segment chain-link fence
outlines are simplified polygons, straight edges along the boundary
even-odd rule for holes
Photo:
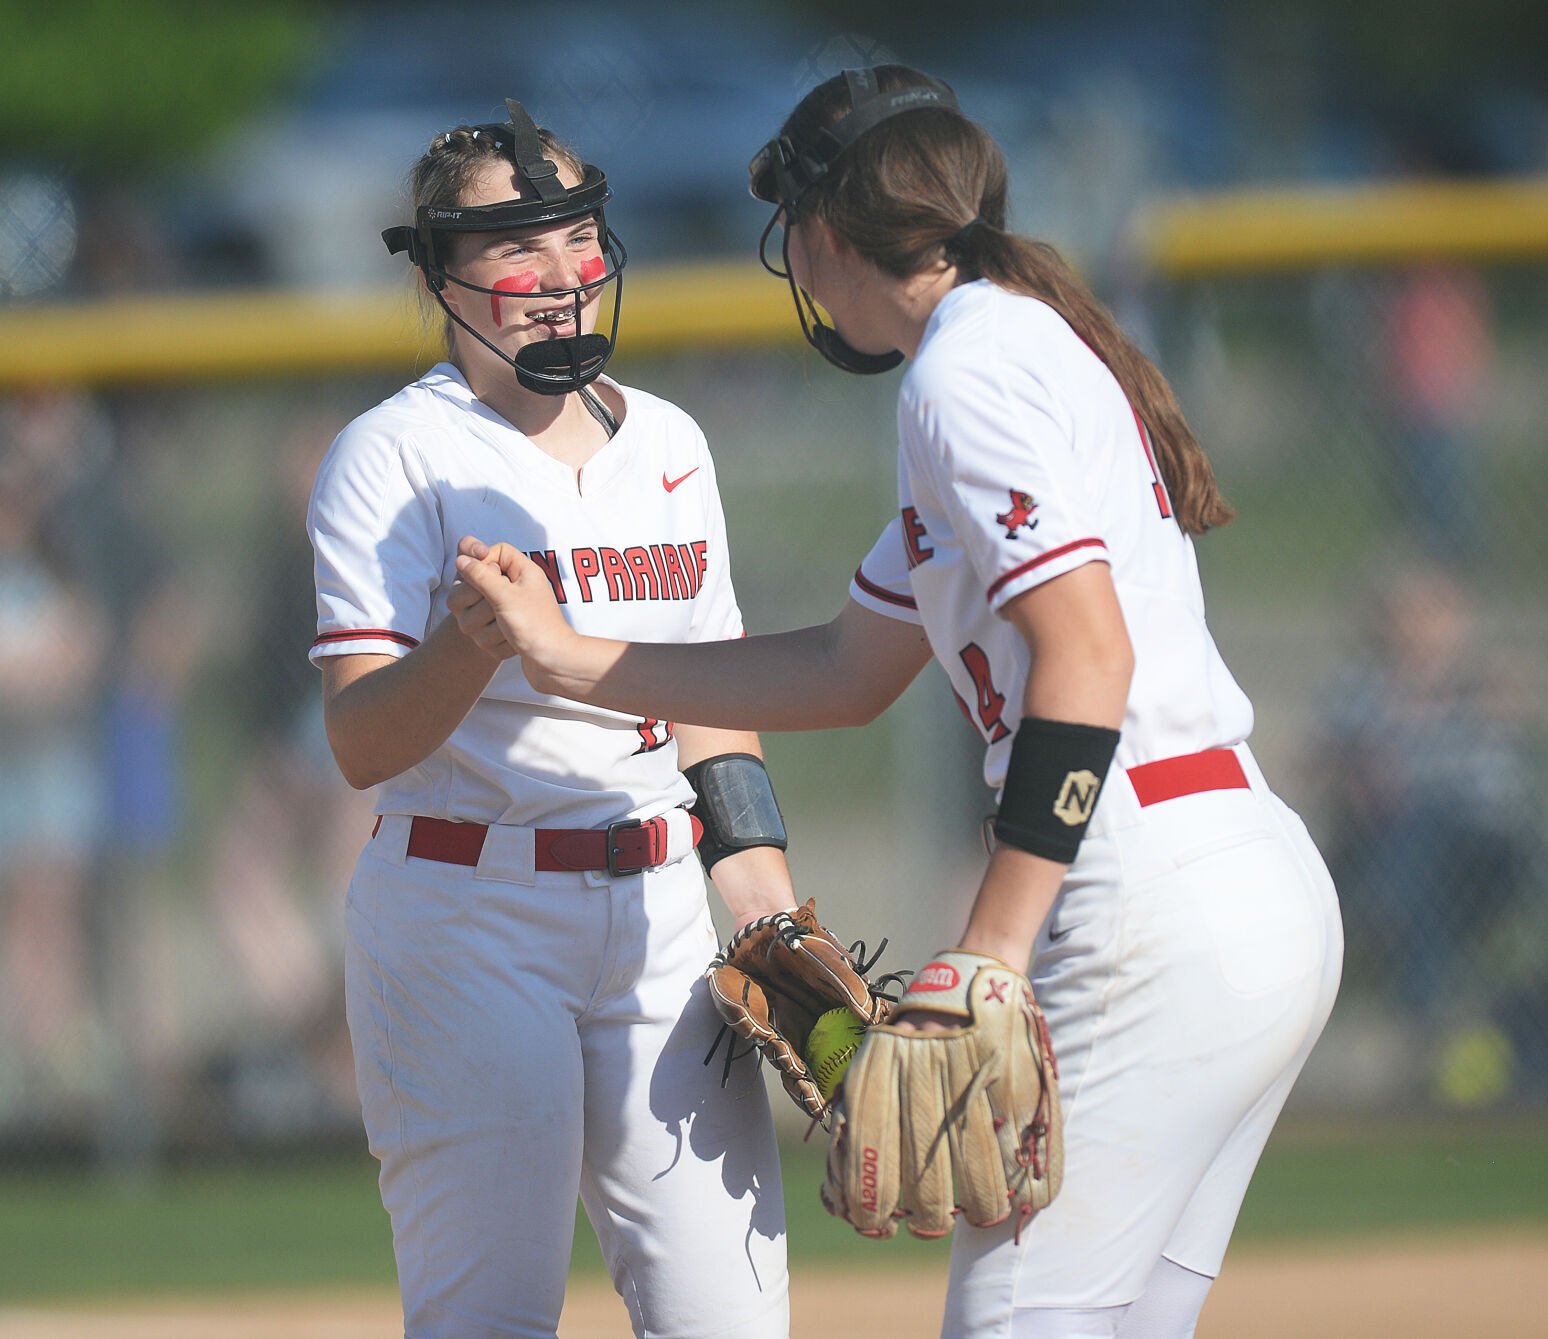
[[[370,801],[339,780],[322,734],[317,675],[305,659],[315,622],[303,503],[316,462],[338,428],[407,378],[336,373],[304,379],[9,391],[0,411],[0,1139],[24,1157],[58,1148],[143,1166],[165,1149],[359,1137],[340,993],[341,893],[369,826]],[[1308,819],[1339,877],[1350,939],[1344,995],[1295,1101],[1304,1110],[1540,1101],[1548,1087],[1548,782],[1544,766],[1548,609],[1542,597],[1548,278],[1540,268],[1451,266],[1159,283],[1123,310],[1173,377],[1241,518],[1199,545],[1215,634],[1258,711],[1254,745],[1272,781]],[[788,344],[739,352],[704,345],[614,364],[621,379],[680,402],[701,421],[717,454],[743,613],[756,631],[827,619],[843,601],[848,576],[893,508],[893,378],[845,378]],[[976,823],[991,801],[977,780],[978,750],[933,666],[892,712],[865,730],[768,740],[802,885],[821,895],[840,931],[879,928],[901,967],[956,931],[981,862]]]
[[[1150,295],[1155,340],[1242,513],[1239,523],[1200,545],[1216,635],[1258,706],[1257,748],[1282,792],[1306,815],[1339,881],[1349,943],[1341,1002],[1300,1097],[1331,1106],[1489,1106],[1548,1093],[1548,750],[1548,602],[1542,593],[1548,546],[1542,522],[1548,394],[1542,377],[1548,276],[1539,266],[1435,263],[1170,284]]]

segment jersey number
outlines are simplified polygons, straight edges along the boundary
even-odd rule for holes
[[[635,756],[655,751],[663,747],[673,739],[674,723],[651,718],[643,718],[635,728],[642,739],[642,745],[635,750]]]
[[[977,643],[970,643],[958,653],[976,688],[978,718],[990,743],[1004,739],[1011,733],[1002,721],[1005,699],[995,688],[987,655]]]

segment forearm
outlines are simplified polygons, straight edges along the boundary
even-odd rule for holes
[[[784,852],[776,846],[759,846],[716,860],[709,875],[738,928],[753,920],[796,905],[796,897]],[[677,730],[679,765],[685,772],[699,762],[734,752],[763,757],[757,733],[716,729],[689,725]]]
[[[730,913],[736,928],[740,928],[752,920],[794,907],[797,900],[785,853],[776,847],[760,846],[726,856],[715,863],[709,875],[718,894]]]
[[[520,654],[529,681],[541,690],[621,711],[728,729],[799,730],[865,724],[896,699],[930,656],[923,630],[866,611],[852,600],[827,624],[769,636],[713,642],[637,644],[582,637],[569,626],[540,567],[508,544],[489,545],[470,535],[459,542],[459,583],[448,604],[464,633],[495,655]]]
[[[1066,592],[1077,582],[1102,581],[1071,608],[1026,598],[1010,608],[1009,616],[1028,641],[1032,659],[1022,703],[1022,723],[1032,719],[1116,730],[1123,724],[1134,658],[1104,569],[1063,577]],[[1067,873],[1068,865],[1002,842],[991,858],[959,946],[993,954],[1020,970],[1025,968],[1037,936]],[[1058,598],[1058,589],[1044,593]]]
[[[324,702],[328,738],[341,771],[350,785],[362,790],[418,765],[445,742],[484,691],[499,663],[460,634],[454,621],[447,619],[406,656],[360,673],[343,672],[330,678]]]
[[[622,642],[576,635],[557,645],[540,666],[525,662],[545,690],[619,711],[643,712],[676,721],[733,730],[810,730],[865,723],[876,713],[864,681],[840,673],[827,627],[812,627],[777,634],[724,641],[676,644]]]
[[[1027,967],[1037,935],[1052,906],[1068,867],[1008,845],[999,845],[990,860],[958,947],[991,954],[1022,972]]]

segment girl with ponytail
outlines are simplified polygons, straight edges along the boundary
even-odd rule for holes
[[[984,778],[997,797],[992,850],[960,938],[919,972],[886,1026],[867,1037],[846,1073],[823,1194],[829,1208],[869,1235],[940,1231],[923,1209],[955,1184],[960,1209],[942,1334],[950,1339],[1185,1339],[1192,1334],[1265,1140],[1334,1003],[1343,951],[1332,880],[1299,819],[1275,796],[1247,745],[1254,715],[1208,632],[1193,541],[1233,515],[1167,381],[1051,247],[1008,230],[1004,157],[938,79],[891,65],[845,72],[810,92],[750,165],[752,192],[775,208],[759,250],[766,267],[788,281],[805,337],[833,364],[865,375],[909,364],[898,391],[899,513],[858,566],[844,610],[826,627],[691,647],[637,645],[576,636],[555,604],[542,571],[507,546],[464,540],[455,607],[465,632],[497,655],[521,654],[530,681],[569,698],[729,728],[781,730],[864,723],[890,703],[933,653],[984,746]],[[1048,1038],[1059,1069],[1036,1112],[977,1143],[965,1136],[976,1103],[1004,1109],[993,1076],[1047,1063]],[[958,983],[989,981],[1000,1000],[1007,966],[1048,1024],[1007,1040],[974,1022],[989,1002]],[[872,1102],[881,1055],[908,1080]],[[950,1060],[968,1029],[982,1061],[972,1072]],[[1010,1196],[984,1210],[985,1177]]]

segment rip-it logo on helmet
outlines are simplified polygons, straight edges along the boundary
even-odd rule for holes
[[[585,163],[579,184],[569,189],[559,180],[557,164],[544,156],[537,128],[519,102],[507,98],[508,123],[476,126],[475,134],[489,136],[533,190],[534,195],[487,205],[452,208],[420,206],[413,225],[384,229],[382,236],[390,254],[405,253],[424,275],[427,286],[451,320],[512,367],[521,386],[542,394],[564,394],[584,388],[602,372],[614,351],[622,302],[622,273],[628,256],[620,240],[606,225],[603,207],[612,196],[603,172]],[[472,284],[448,272],[442,252],[446,234],[505,231],[595,216],[605,252],[581,265],[576,287],[539,291],[537,274],[528,272],[502,278],[491,289]],[[553,298],[572,307],[574,335],[524,344],[512,358],[457,316],[443,298],[447,283],[489,296],[495,325],[502,325],[501,299],[515,295]],[[616,282],[610,334],[581,333],[582,309],[592,293]]]
[[[875,356],[857,350],[824,321],[811,297],[795,281],[790,271],[788,229],[783,230],[780,266],[768,259],[768,243],[775,228],[785,220],[798,220],[801,199],[811,187],[831,169],[840,155],[865,133],[891,117],[912,111],[935,109],[960,110],[952,89],[942,81],[917,74],[907,86],[888,92],[879,90],[875,68],[843,70],[851,110],[830,126],[801,130],[789,118],[780,135],[766,144],[749,163],[750,192],[756,198],[777,206],[759,241],[759,258],[765,269],[789,283],[804,337],[829,361],[844,370],[860,374],[884,373],[900,365],[903,355],[897,350]]]

